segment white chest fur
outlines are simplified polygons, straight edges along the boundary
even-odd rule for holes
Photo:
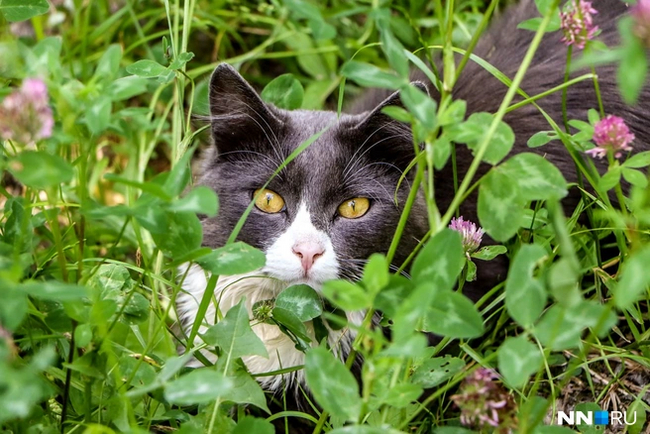
[[[247,275],[220,277],[215,292],[218,307],[223,315],[244,297],[246,298],[245,304],[252,320],[252,306],[259,301],[275,298],[284,286],[278,281],[251,273]],[[280,330],[277,326],[263,323],[253,325],[253,330],[266,346],[269,357],[253,356],[243,358],[251,374],[261,374],[302,365],[304,361],[304,353],[296,349],[293,341]],[[183,291],[178,294],[177,303],[179,318],[188,332],[195,321],[198,311],[199,304],[204,294],[207,283],[206,273],[198,266],[192,265],[183,283]],[[354,333],[347,328],[329,331],[328,342],[331,348],[343,357],[349,353]],[[266,390],[279,390],[283,384],[289,385],[295,381],[303,382],[304,376],[302,369],[285,375],[283,379],[280,375],[258,377],[259,381]],[[217,312],[215,304],[211,302],[198,333],[203,333],[213,324]],[[361,324],[363,314],[356,312],[347,315],[350,323]],[[312,324],[309,322],[305,324],[313,346],[317,345]],[[205,357],[214,362],[216,359],[213,353],[205,352]],[[193,360],[192,365],[201,366],[200,362]],[[195,344],[201,343],[201,339],[197,337]]]

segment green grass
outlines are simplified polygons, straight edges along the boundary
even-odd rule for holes
[[[10,25],[0,14],[0,98],[8,96],[28,77],[41,77],[47,85],[55,122],[52,137],[36,141],[7,139],[3,142],[0,234],[0,429],[3,433],[64,432],[75,433],[152,432],[272,433],[271,420],[286,433],[299,424],[311,425],[314,433],[463,432],[454,399],[485,413],[486,400],[509,397],[500,429],[528,433],[565,432],[567,428],[547,427],[557,410],[612,408],[611,400],[638,419],[627,431],[636,434],[645,426],[650,362],[648,315],[650,205],[646,194],[648,153],[639,153],[619,167],[611,157],[612,173],[603,177],[581,165],[585,179],[598,188],[568,217],[557,202],[568,186],[553,165],[532,154],[502,160],[512,146],[503,121],[539,40],[535,39],[517,75],[508,79],[483,61],[483,66],[511,87],[497,112],[464,118],[464,106],[449,95],[454,82],[453,51],[468,55],[498,2],[381,1],[329,1],[326,6],[301,0],[263,2],[227,1],[80,1],[46,14],[42,0],[25,0],[36,9],[11,8],[12,2],[0,1],[5,17],[28,20]],[[282,410],[285,396],[267,397],[239,362],[239,357],[263,351],[241,307],[232,308],[198,347],[177,328],[174,300],[179,288],[178,264],[196,260],[215,275],[251,271],[263,264],[263,254],[249,247],[231,243],[215,252],[201,247],[201,227],[196,214],[218,215],[218,200],[210,189],[189,187],[192,154],[208,137],[192,116],[207,114],[207,77],[219,62],[233,63],[270,100],[289,108],[340,109],[341,101],[362,93],[360,86],[382,83],[401,91],[407,110],[391,113],[411,123],[425,147],[413,164],[412,197],[422,188],[426,195],[431,231],[410,260],[411,281],[389,274],[388,267],[403,228],[400,223],[391,250],[371,258],[360,282],[326,284],[323,295],[343,309],[368,311],[353,350],[365,359],[361,389],[349,369],[354,356],[340,362],[324,348],[307,351],[305,371],[315,402],[311,411]],[[433,150],[444,146],[439,136],[478,130],[486,132],[470,138],[477,154],[467,174],[460,174],[456,199],[448,210],[439,210],[433,198]],[[486,196],[514,190],[513,197],[479,204],[480,225],[504,244],[465,255],[459,234],[446,228],[468,192],[477,187],[473,178],[479,163],[496,159],[500,169],[481,179],[480,194]],[[511,276],[475,305],[452,288],[472,278],[475,260],[490,260],[499,253],[511,258]],[[437,104],[408,83],[408,71],[423,63],[411,54],[431,45],[442,51],[445,67],[438,83],[443,92]],[[551,122],[548,129],[570,149],[587,147],[600,114],[596,109],[573,136]],[[302,345],[302,321],[319,317],[323,302],[312,290],[299,293],[316,313],[292,320],[273,318]],[[222,355],[215,366],[192,370],[185,366],[191,351],[218,346]],[[478,367],[493,367],[501,374],[488,393],[471,394]],[[632,37],[621,60],[629,70],[646,53]],[[379,310],[392,330],[391,338],[369,326],[371,315]],[[604,243],[613,236],[614,258],[603,264],[593,234]],[[577,221],[594,203],[603,210],[588,229]],[[537,168],[539,188],[526,188],[515,180],[531,177],[530,166]],[[527,224],[515,228],[498,218],[504,208]],[[444,337],[436,346],[427,346],[422,329]],[[221,262],[219,254],[240,257],[235,270]],[[539,38],[558,12],[550,10],[537,33]],[[621,173],[634,185],[626,198],[619,181]],[[631,79],[622,91],[633,98],[638,83]],[[283,294],[285,307],[297,302],[292,294]],[[627,207],[610,202],[610,189]],[[329,323],[341,322],[337,315],[322,314]],[[177,355],[182,346],[192,350],[185,356]],[[603,430],[581,427],[583,433]]]

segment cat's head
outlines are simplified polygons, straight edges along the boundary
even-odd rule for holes
[[[305,283],[317,288],[327,279],[358,277],[366,259],[373,253],[388,251],[410,188],[413,170],[407,175],[398,189],[400,178],[414,157],[414,146],[409,127],[390,118],[381,111],[383,107],[400,104],[399,95],[394,94],[374,109],[359,115],[341,115],[328,111],[282,110],[264,102],[250,85],[229,65],[222,64],[215,70],[210,83],[211,125],[215,151],[204,162],[198,183],[212,187],[220,198],[219,216],[204,220],[204,244],[211,247],[222,246],[247,207],[259,192],[258,198],[237,239],[265,251],[267,259],[263,272],[288,284]],[[424,204],[417,200],[393,263],[401,263],[426,231]],[[260,191],[287,157],[315,134],[320,135]]]

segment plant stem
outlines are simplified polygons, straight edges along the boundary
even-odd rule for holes
[[[523,60],[521,65],[498,110],[488,131],[484,137],[477,150],[474,158],[455,196],[447,211],[442,218],[441,227],[446,226],[449,222],[460,204],[460,200],[462,196],[468,188],[481,163],[488,146],[506,112],[520,85],[526,72],[532,61],[535,53],[540,44],[545,31],[553,15],[553,12],[559,3],[559,0],[554,0],[553,4],[549,11],[544,17]]]

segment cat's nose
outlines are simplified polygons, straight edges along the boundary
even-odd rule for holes
[[[305,272],[309,271],[316,259],[324,254],[324,247],[320,243],[316,242],[301,242],[295,244],[292,249],[293,253],[300,258],[303,268]]]

